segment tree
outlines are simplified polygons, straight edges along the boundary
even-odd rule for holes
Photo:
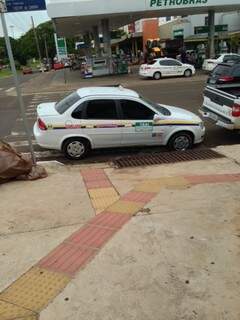
[[[33,29],[31,29],[18,39],[14,39],[10,38],[13,51],[14,57],[21,65],[26,65],[27,61],[34,58],[37,59],[39,58]],[[36,27],[36,30],[39,42],[40,49],[42,58],[46,57],[45,48],[45,38],[47,43],[49,58],[53,59],[56,54],[56,50],[54,36],[54,29],[52,21],[48,21],[43,23]],[[0,59],[7,59],[7,55],[6,50],[4,38],[0,38]],[[74,38],[67,38],[66,40],[69,53],[75,53],[75,42]]]

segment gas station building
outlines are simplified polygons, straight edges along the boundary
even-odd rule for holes
[[[215,51],[214,43],[215,37],[215,13],[234,11],[240,10],[240,0],[49,0],[47,7],[48,15],[54,22],[58,36],[72,36],[83,36],[87,37],[90,33],[93,35],[96,52],[100,52],[100,43],[99,34],[103,34],[104,54],[111,59],[111,31],[129,24],[141,19],[172,16],[183,16],[203,14],[208,14],[208,39],[209,57],[215,57]]]

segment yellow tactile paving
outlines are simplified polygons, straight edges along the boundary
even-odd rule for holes
[[[16,281],[0,294],[0,301],[2,300],[22,307],[33,311],[38,312],[48,305],[65,287],[71,279],[64,275],[46,270],[38,267],[34,267]]]
[[[110,197],[115,196],[119,197],[118,193],[117,192],[113,187],[108,187],[110,188],[102,188],[90,189],[88,190],[90,197],[94,199],[97,198]]]
[[[102,188],[90,189],[88,190],[90,198],[92,202],[93,207],[95,210],[97,214],[98,214],[103,211],[119,199],[119,195],[116,190],[112,187],[108,187],[110,188]]]
[[[107,197],[91,199],[93,207],[99,212],[99,210],[104,210],[111,205],[116,202],[119,198],[118,196],[109,196],[111,197]]]
[[[0,300],[0,319],[3,320],[21,319],[24,320],[33,320],[37,319],[35,314],[29,310],[27,310],[25,309],[10,303]]]
[[[107,211],[115,213],[119,213],[132,214],[132,215],[138,212],[143,206],[143,204],[139,203],[136,202],[119,200],[119,201],[116,202],[111,206],[107,208]]]
[[[156,192],[156,193],[160,192],[160,190],[164,188],[168,188],[177,189],[186,187],[189,184],[185,178],[181,177],[167,177],[169,178],[154,179],[150,180],[146,180],[139,184],[134,188],[134,191],[149,192]]]

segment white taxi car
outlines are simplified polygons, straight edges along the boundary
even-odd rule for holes
[[[37,109],[38,118],[34,126],[34,135],[38,144],[43,147],[51,149],[61,150],[67,158],[74,159],[79,159],[84,157],[91,149],[102,148],[144,145],[144,146],[155,145],[167,145],[172,149],[181,151],[190,148],[195,144],[202,142],[205,134],[205,128],[201,119],[196,115],[183,109],[175,107],[162,105],[152,102],[142,97],[137,93],[131,90],[126,89],[120,86],[116,87],[96,87],[82,88],[74,92],[59,102],[45,103],[40,104]]]
[[[240,61],[240,55],[232,53],[227,53],[229,54],[223,54],[217,55],[215,59],[205,59],[203,63],[202,68],[203,70],[209,72],[213,71],[214,68],[219,64],[224,62],[228,63],[229,61],[230,63],[233,62]]]
[[[159,59],[155,59],[149,63],[141,65],[139,71],[139,75],[143,77],[148,77],[152,78],[156,80],[160,80],[163,77],[177,76],[181,76],[190,77],[196,73],[195,67],[192,65],[188,64],[184,64],[179,61],[175,59],[169,58],[157,58]]]

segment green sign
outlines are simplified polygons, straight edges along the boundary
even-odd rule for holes
[[[139,122],[135,124],[135,131],[138,132],[152,132],[153,130],[153,123],[151,122]]]
[[[173,34],[174,38],[181,37],[185,36],[184,35],[184,29],[180,29],[176,30],[173,30]]]
[[[57,41],[58,51],[59,55],[67,55],[67,50],[66,45],[65,38],[58,38]]]
[[[199,27],[195,27],[194,30],[195,34],[197,34],[208,33],[209,31],[209,27],[207,26],[197,26]],[[215,28],[215,32],[227,32],[228,30],[228,25],[216,25]]]
[[[208,2],[208,0],[150,0],[150,7],[167,7],[176,6],[193,5],[200,5],[207,4]]]

